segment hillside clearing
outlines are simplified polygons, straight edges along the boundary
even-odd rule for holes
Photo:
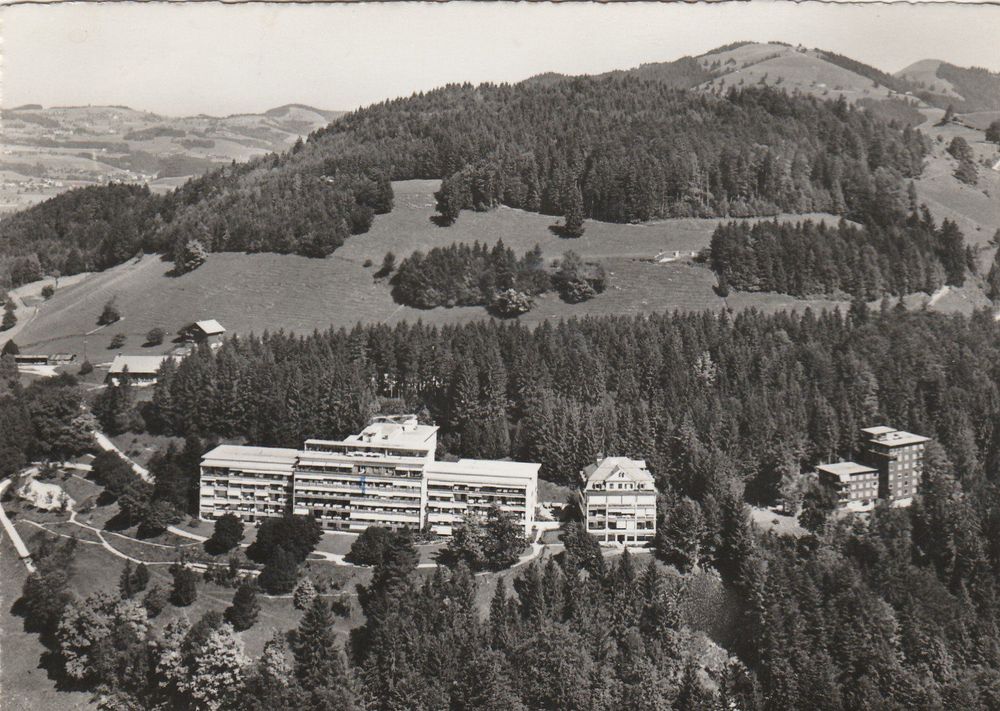
[[[370,232],[350,239],[328,259],[318,260],[291,255],[214,253],[203,266],[180,277],[166,276],[172,265],[150,254],[59,289],[49,301],[37,305],[37,313],[16,336],[23,352],[69,352],[87,356],[95,365],[111,362],[115,352],[161,354],[171,349],[170,336],[195,319],[217,318],[233,335],[280,329],[302,333],[366,323],[422,320],[433,323],[460,323],[489,317],[480,306],[424,311],[395,304],[387,284],[372,277],[386,252],[393,251],[400,258],[418,250],[459,242],[504,242],[521,254],[539,243],[548,261],[571,249],[588,259],[601,259],[612,274],[610,290],[590,302],[571,306],[552,295],[541,298],[523,321],[532,325],[544,320],[603,313],[627,315],[675,310],[719,309],[727,305],[711,290],[716,278],[708,269],[682,261],[661,265],[646,261],[665,249],[689,253],[705,247],[720,219],[681,219],[634,225],[588,222],[585,236],[574,240],[559,239],[547,229],[557,218],[503,208],[487,213],[463,212],[458,222],[448,229],[433,225],[435,181],[408,181],[395,184],[396,204],[391,214],[377,217]],[[729,298],[732,308],[758,307],[768,311],[796,306],[800,300],[781,295],[747,294]],[[102,305],[114,296],[121,305],[124,319],[92,334]],[[144,348],[145,334],[156,326],[166,329],[168,340],[160,346]],[[837,220],[832,215],[781,216],[780,220]],[[116,334],[126,335],[126,345],[114,351],[107,347]],[[370,259],[375,267],[362,266]]]

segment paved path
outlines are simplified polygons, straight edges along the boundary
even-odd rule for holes
[[[35,566],[31,560],[29,551],[14,526],[0,505],[0,523],[6,532],[12,543],[19,557],[23,562],[29,573],[35,572]],[[13,481],[8,479],[0,483],[0,499],[4,492]]]
[[[200,542],[204,542],[208,540],[208,537],[199,535],[185,530],[172,525],[168,525],[166,530],[169,532],[179,536]]]
[[[132,460],[123,452],[105,435],[101,432],[95,430],[94,434],[94,438],[100,448],[105,451],[115,452],[130,464],[135,472],[139,476],[148,483],[153,483],[153,478],[148,470]]]

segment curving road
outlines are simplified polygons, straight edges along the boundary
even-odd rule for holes
[[[11,541],[20,559],[21,559],[29,573],[35,572],[35,567],[32,561],[28,550],[16,529],[0,505],[0,523]],[[0,482],[0,498],[12,482],[11,478]]]

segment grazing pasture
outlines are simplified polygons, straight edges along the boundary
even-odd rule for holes
[[[282,329],[302,333],[359,323],[411,321],[458,323],[489,317],[481,306],[423,311],[394,304],[387,282],[373,278],[385,253],[392,250],[400,259],[417,250],[459,242],[505,242],[520,254],[539,244],[548,262],[571,248],[587,259],[601,260],[612,274],[609,291],[584,304],[567,305],[553,294],[539,299],[535,308],[521,319],[527,323],[567,317],[609,313],[625,315],[680,309],[724,308],[724,302],[713,293],[714,276],[706,268],[690,264],[690,258],[667,264],[648,262],[661,251],[688,253],[705,247],[719,219],[681,219],[634,225],[587,222],[585,235],[578,239],[560,239],[548,229],[558,219],[506,208],[485,213],[463,212],[455,225],[444,229],[433,224],[435,181],[408,181],[395,184],[396,204],[391,214],[377,217],[369,233],[351,238],[328,259],[316,260],[292,255],[213,253],[202,267],[180,277],[167,276],[172,264],[150,254],[101,273],[93,274],[56,291],[16,337],[23,352],[85,352],[94,365],[109,363],[117,352],[154,354],[168,352],[172,335],[192,321],[215,317],[232,333]],[[768,310],[795,306],[799,300],[779,295],[748,294],[728,299],[733,308],[758,307]],[[101,329],[96,322],[104,303],[114,296],[122,311],[122,320]],[[144,347],[145,335],[152,327],[163,327],[169,336],[160,346]],[[109,351],[110,340],[119,333],[126,336],[126,345]],[[828,215],[784,216],[780,219],[837,219]],[[104,377],[99,368],[94,377]]]

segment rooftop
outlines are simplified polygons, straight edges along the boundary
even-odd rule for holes
[[[348,437],[343,442],[356,443],[367,443],[391,446],[425,449],[433,446],[435,437],[438,430],[437,426],[419,424],[415,415],[404,415],[400,416],[384,416],[378,417],[359,434]]]
[[[877,427],[864,428],[860,431],[870,436],[870,441],[894,447],[928,442],[930,438],[885,426],[875,426]]]
[[[840,463],[823,464],[816,467],[817,471],[827,472],[842,481],[848,481],[852,475],[863,474],[877,474],[877,469],[853,462],[838,462]]]
[[[219,445],[202,456],[202,466],[219,467],[290,473],[299,453],[296,449],[232,445]]]
[[[217,320],[213,319],[197,321],[194,325],[206,335],[215,335],[224,333],[226,330]]]
[[[116,375],[122,374],[127,367],[129,373],[136,374],[155,374],[165,360],[172,358],[179,361],[178,357],[161,355],[157,356],[151,355],[122,355],[120,354],[115,356],[109,369],[109,374]]]
[[[424,470],[427,476],[454,474],[470,476],[503,477],[518,479],[532,479],[537,478],[538,471],[541,465],[537,463],[530,463],[502,460],[461,459],[456,462],[450,462],[436,461],[428,464]]]
[[[644,460],[635,460],[625,457],[606,457],[598,463],[588,465],[583,471],[588,486],[594,483],[607,481],[612,478],[626,479],[638,482],[653,482],[652,474],[646,469],[646,464]]]
[[[860,429],[864,433],[873,436],[879,436],[897,431],[894,428],[882,425],[884,426],[876,426]]]

